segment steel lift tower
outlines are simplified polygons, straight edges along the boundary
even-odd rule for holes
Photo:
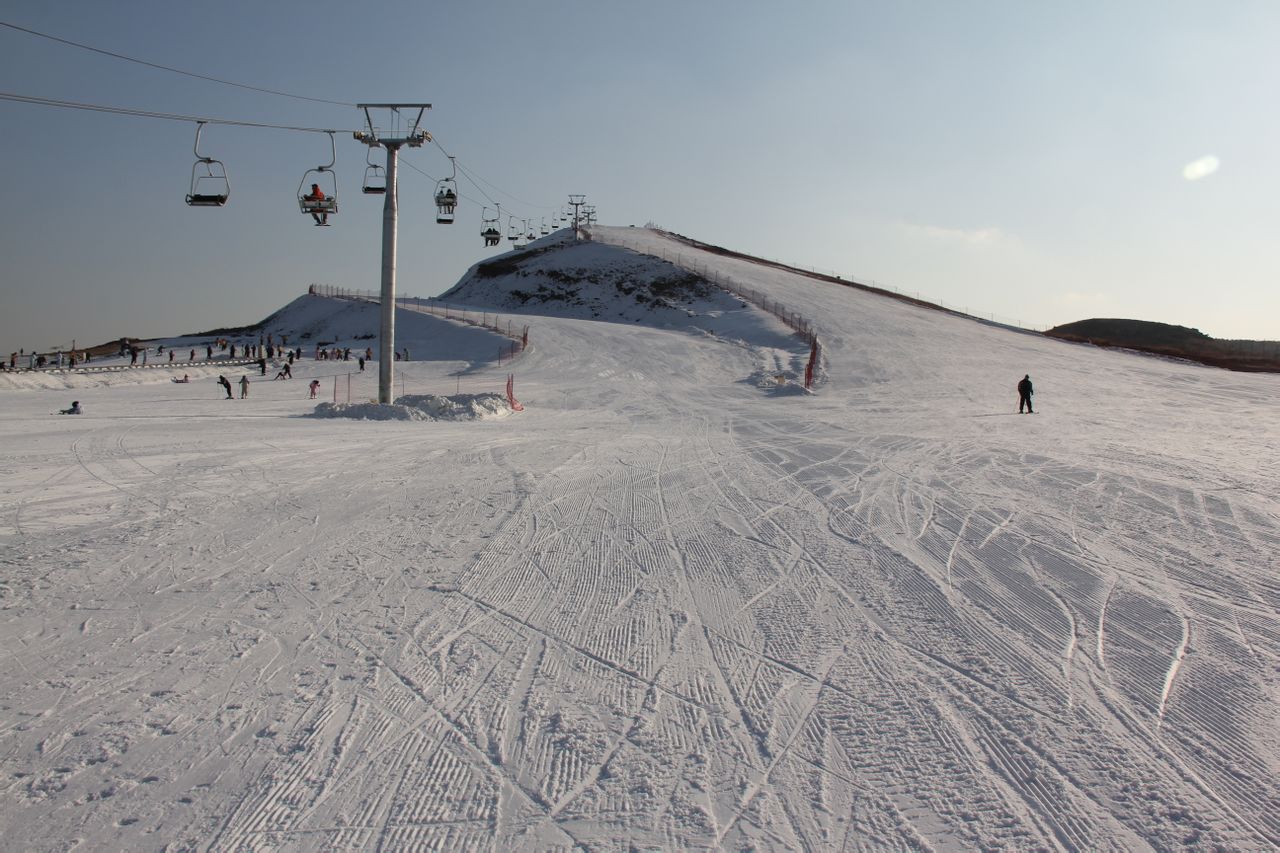
[[[575,240],[580,239],[579,228],[579,209],[585,202],[585,194],[569,194],[569,205],[574,208],[573,220],[574,228]]]
[[[386,151],[386,177],[383,214],[381,290],[381,329],[379,355],[379,404],[392,403],[393,375],[395,352],[395,286],[397,247],[398,203],[397,168],[399,149],[404,146],[419,147],[432,138],[421,126],[423,113],[431,108],[431,104],[358,104],[366,117],[367,130],[354,132],[354,138],[371,147],[383,147]],[[389,110],[391,130],[379,129],[374,122],[369,110]]]

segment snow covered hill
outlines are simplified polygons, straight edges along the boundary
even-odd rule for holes
[[[304,386],[321,377],[325,400],[375,397],[377,371],[304,358],[293,381],[254,380],[247,400],[224,400],[207,365],[185,386],[154,369],[115,379],[6,380],[1,409],[0,632],[11,661],[2,676],[4,843],[24,848],[294,849],[1271,849],[1280,843],[1280,577],[1280,381],[1053,341],[692,248],[648,229],[596,228],[588,245],[553,237],[477,266],[448,296],[451,318],[402,309],[396,322],[412,359],[398,363],[397,391],[413,397],[497,394],[511,372],[525,410],[496,419],[378,421],[317,418]],[[275,331],[363,350],[374,306],[308,296],[274,316]],[[813,321],[825,355],[814,394],[789,394],[809,350],[776,318],[705,283],[747,287]],[[530,348],[498,366],[498,335],[453,319],[462,304],[530,325]],[[1037,414],[1018,416],[1015,383],[1030,373]],[[87,414],[58,417],[73,387]]]

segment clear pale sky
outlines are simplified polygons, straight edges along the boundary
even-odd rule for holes
[[[1128,317],[1194,326],[1215,337],[1280,339],[1280,108],[1280,4],[1273,2],[834,2],[458,3],[222,2],[7,2],[3,22],[196,74],[338,102],[429,101],[426,127],[482,184],[483,193],[464,179],[456,224],[435,226],[431,179],[402,169],[399,293],[426,296],[445,291],[476,261],[508,248],[485,249],[479,235],[484,194],[536,223],[582,192],[606,225],[656,224],[707,242],[890,286],[982,314],[1044,327],[1092,317]],[[354,108],[259,93],[160,71],[0,27],[0,92],[151,111],[338,130],[339,212],[330,228],[315,228],[294,200],[303,172],[330,159],[326,135],[210,125],[201,146],[226,164],[233,191],[225,209],[187,208],[195,124],[1,102],[0,350],[172,335],[258,321],[317,282],[376,290],[380,279],[381,199],[359,193],[367,149],[349,136],[363,121]],[[445,154],[433,146],[405,153],[405,160],[434,177],[449,173]]]

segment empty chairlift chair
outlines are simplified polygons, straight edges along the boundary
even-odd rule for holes
[[[386,176],[385,169],[381,166],[372,162],[371,158],[373,149],[371,145],[367,150],[367,164],[362,185],[362,193],[369,194],[384,195],[386,191]]]
[[[207,122],[199,121],[193,150],[197,161],[193,164],[190,188],[185,200],[189,206],[206,206],[221,207],[229,200],[229,182],[224,165],[219,160],[201,155],[198,149],[203,126]]]

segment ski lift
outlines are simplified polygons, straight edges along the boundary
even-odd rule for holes
[[[331,162],[306,171],[298,189],[298,199],[301,212],[325,218],[330,214],[336,214],[338,210],[336,176],[333,168],[336,162],[336,147],[333,131],[325,131],[330,135],[331,149]]]
[[[508,227],[507,236],[508,240],[514,244],[521,236],[519,229],[516,228],[514,217],[508,216]]]
[[[435,202],[437,206],[437,214],[436,223],[441,224],[452,224],[454,220],[454,215],[458,197],[456,185],[456,167],[453,156],[449,156],[453,172],[452,177],[442,179],[438,182],[435,194]]]
[[[500,219],[500,207],[494,217],[487,217],[487,207],[482,209],[482,228],[481,235],[484,240],[484,245],[487,247],[497,246],[501,241],[502,236],[498,226]]]
[[[533,227],[528,223],[531,222],[527,219],[523,220],[524,226],[524,230],[526,234],[526,243],[538,239]]]
[[[367,194],[383,195],[386,191],[386,176],[385,169],[371,160],[373,146],[368,146],[367,151],[367,164],[362,185],[362,193]]]
[[[550,234],[551,230],[546,221],[546,217],[543,217],[541,223],[541,228],[540,232],[542,236],[546,236]]]
[[[198,150],[201,133],[206,122],[199,120],[194,147],[196,161],[193,165],[190,189],[186,197],[186,203],[191,206],[224,206],[229,198],[229,184],[224,165],[214,158],[202,156]]]

